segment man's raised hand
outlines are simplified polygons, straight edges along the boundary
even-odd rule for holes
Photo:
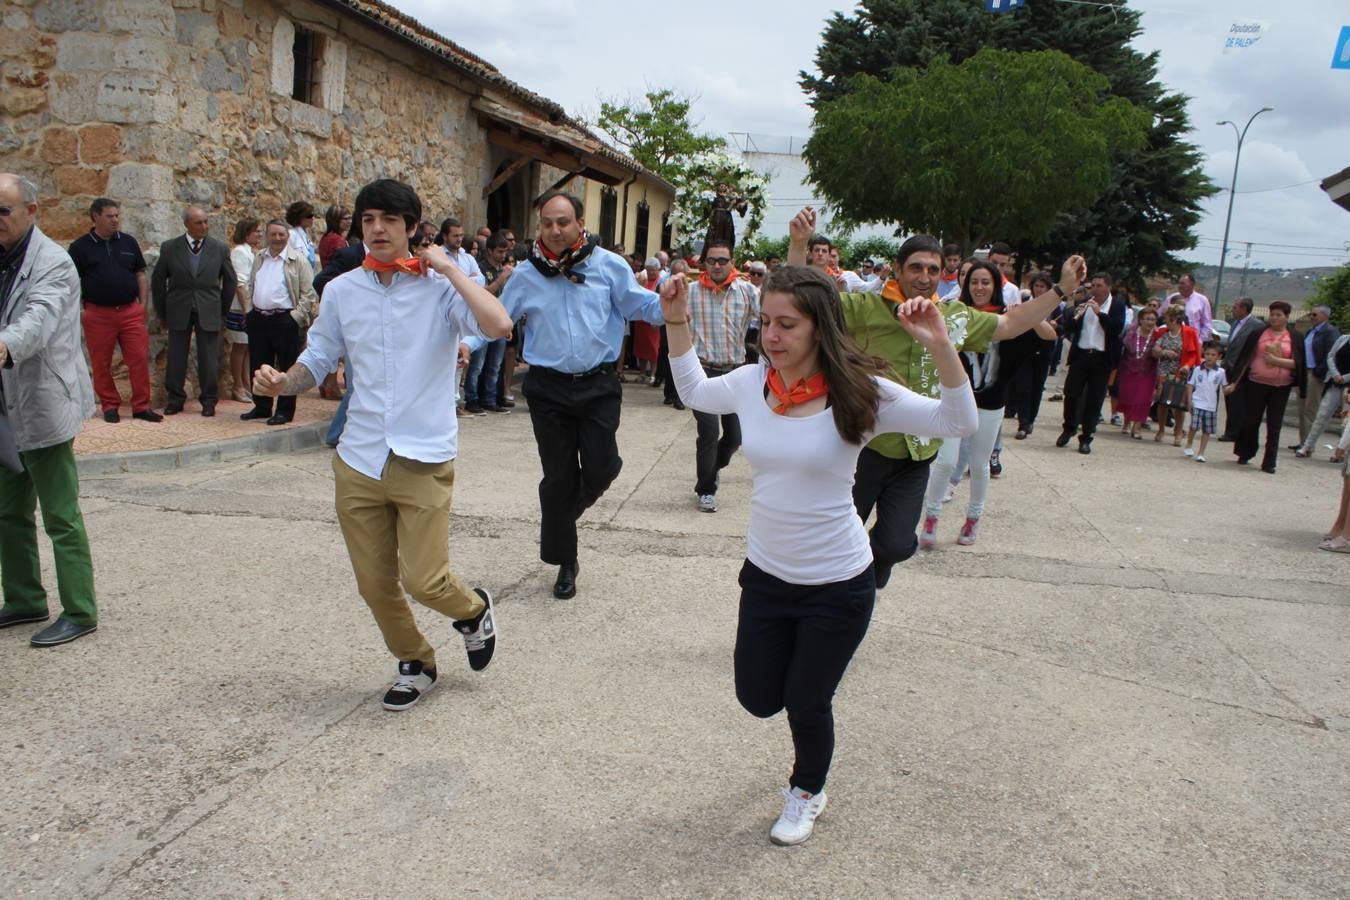
[[[805,243],[815,234],[816,222],[816,213],[813,208],[808,206],[799,211],[789,222],[789,230],[791,241]]]
[[[929,298],[912,298],[901,304],[896,311],[897,319],[903,328],[920,344],[931,352],[935,348],[950,342],[945,319],[937,306]]]
[[[273,397],[282,395],[287,383],[287,376],[284,372],[280,372],[268,365],[264,364],[255,373],[252,389],[253,393]]]

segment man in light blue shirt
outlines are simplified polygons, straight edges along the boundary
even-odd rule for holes
[[[264,364],[255,375],[254,393],[264,396],[295,395],[321,382],[345,355],[359,372],[334,461],[336,510],[359,588],[398,663],[399,676],[384,698],[385,709],[405,710],[436,683],[435,652],[417,626],[404,594],[448,617],[464,639],[471,669],[482,670],[491,661],[496,639],[490,593],[480,588],[470,590],[449,568],[449,520],[457,442],[457,421],[451,400],[457,375],[457,348],[464,334],[492,340],[510,333],[511,322],[498,300],[459,269],[440,247],[426,246],[412,259],[408,245],[421,217],[421,201],[409,185],[383,178],[364,187],[355,199],[355,213],[369,251],[361,265],[327,284],[319,316],[309,331],[307,348],[285,374]]]
[[[524,316],[523,355],[530,366],[522,386],[529,408],[543,470],[539,489],[541,508],[540,555],[543,562],[560,567],[552,593],[561,600],[575,596],[577,567],[577,518],[602,495],[622,469],[616,438],[623,392],[614,367],[624,338],[625,321],[640,320],[656,325],[664,324],[658,295],[639,286],[628,263],[621,256],[598,247],[598,242],[584,231],[584,207],[578,198],[552,190],[538,200],[540,233],[527,263],[520,264],[502,294],[502,303],[512,321]]]

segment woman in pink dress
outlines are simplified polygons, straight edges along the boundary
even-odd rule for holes
[[[1124,422],[1123,432],[1138,440],[1143,440],[1139,430],[1147,419],[1156,394],[1158,360],[1152,353],[1156,335],[1157,314],[1155,310],[1145,307],[1139,313],[1135,322],[1124,332],[1122,353],[1118,369],[1119,406]]]

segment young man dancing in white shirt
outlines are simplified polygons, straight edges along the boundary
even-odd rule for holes
[[[491,340],[510,334],[511,322],[499,300],[465,274],[434,244],[411,258],[408,245],[421,217],[421,202],[409,185],[383,178],[364,187],[355,198],[355,213],[369,251],[362,265],[327,284],[319,318],[310,329],[307,348],[285,374],[263,365],[255,376],[254,393],[266,396],[295,395],[318,384],[346,355],[363,375],[354,385],[348,416],[334,459],[336,510],[359,588],[398,663],[398,677],[383,699],[386,710],[406,710],[436,683],[437,673],[434,651],[417,626],[404,594],[448,617],[464,639],[471,669],[484,670],[493,656],[496,634],[490,593],[481,588],[469,589],[449,568],[448,532],[457,442],[457,419],[452,402],[460,338],[471,335]]]

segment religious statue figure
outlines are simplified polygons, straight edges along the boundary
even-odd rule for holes
[[[735,242],[735,232],[732,212],[745,216],[750,206],[745,198],[733,196],[727,183],[717,183],[716,193],[708,199],[709,226],[705,238],[704,246],[714,240],[725,240],[734,250]]]

